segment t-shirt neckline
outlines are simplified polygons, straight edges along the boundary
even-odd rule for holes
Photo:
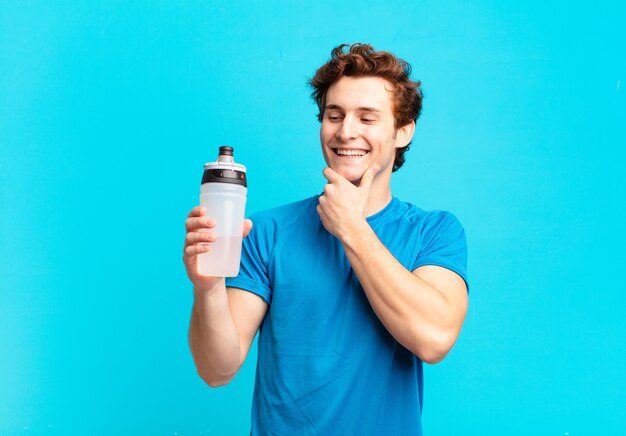
[[[367,222],[372,226],[381,224],[383,223],[392,216],[395,209],[399,202],[399,200],[393,195],[392,198],[388,204],[381,210],[373,215],[366,218]]]

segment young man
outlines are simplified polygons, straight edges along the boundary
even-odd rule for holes
[[[240,275],[231,279],[202,276],[196,271],[196,258],[215,237],[199,230],[215,226],[198,206],[189,213],[183,260],[195,290],[189,335],[190,345],[199,375],[213,388],[227,383],[237,374],[259,329],[257,370],[252,412],[252,434],[373,434],[421,435],[422,362],[437,363],[449,352],[459,333],[467,310],[466,246],[463,228],[452,214],[440,211],[427,212],[391,196],[390,174],[402,165],[421,109],[420,83],[409,80],[410,66],[390,53],[376,51],[369,45],[358,44],[334,48],[331,59],[319,69],[311,82],[319,109],[321,149],[328,167],[322,172],[327,181],[323,194],[258,214],[246,221]]]

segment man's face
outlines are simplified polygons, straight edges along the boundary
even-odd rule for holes
[[[326,103],[320,133],[320,139],[325,160],[328,166],[351,182],[359,183],[364,171],[375,164],[379,166],[379,175],[391,173],[395,156],[395,150],[408,144],[405,135],[399,135],[395,125],[392,104],[392,87],[386,80],[378,77],[348,77],[344,76],[329,87],[326,96]]]

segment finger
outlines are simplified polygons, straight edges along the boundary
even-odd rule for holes
[[[321,199],[322,197],[331,195],[331,191],[334,190],[332,189],[337,187],[335,186],[334,186],[330,183],[329,183],[324,186],[323,193],[319,198]]]
[[[323,201],[320,201],[317,206],[316,209],[318,213],[318,214],[323,215],[325,216],[327,207],[328,207],[326,203],[326,199],[323,199]]]
[[[317,204],[319,205],[316,208],[318,214],[323,224],[327,216],[322,206],[322,205]]]
[[[216,224],[215,220],[213,218],[201,216],[202,217],[195,217],[187,219],[185,224],[187,232],[202,228],[214,228]]]
[[[253,224],[251,220],[249,219],[245,219],[244,221],[243,236],[244,238],[247,237],[253,226]]]
[[[325,167],[323,171],[323,176],[327,179],[329,183],[334,183],[339,182],[343,180],[347,180],[342,176],[337,173],[329,167]]]
[[[215,242],[216,236],[211,232],[188,232],[185,237],[185,246],[201,243],[206,243]]]
[[[372,182],[379,171],[379,166],[372,166],[367,169],[364,173],[359,184],[359,188],[369,192]]]
[[[194,217],[203,216],[206,212],[205,208],[202,206],[196,206],[189,212],[188,217],[189,218]]]
[[[211,248],[211,244],[194,244],[196,245],[191,245],[186,247],[184,250],[184,259],[186,258],[188,260],[193,257],[197,256],[199,254],[209,252]]]

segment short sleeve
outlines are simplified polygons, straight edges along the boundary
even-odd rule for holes
[[[254,224],[252,229],[248,236],[243,240],[242,249],[240,271],[237,277],[226,278],[226,286],[242,289],[253,293],[261,297],[265,302],[269,304],[271,300],[271,282],[268,267],[273,245],[273,226],[269,223],[264,222],[263,219],[258,219],[253,216],[252,219]]]
[[[464,228],[455,216],[449,212],[441,211],[435,211],[430,213],[425,217],[421,235],[421,248],[411,270],[413,271],[419,267],[427,265],[433,265],[443,267],[453,271],[462,277],[469,288],[467,273],[467,246]]]

